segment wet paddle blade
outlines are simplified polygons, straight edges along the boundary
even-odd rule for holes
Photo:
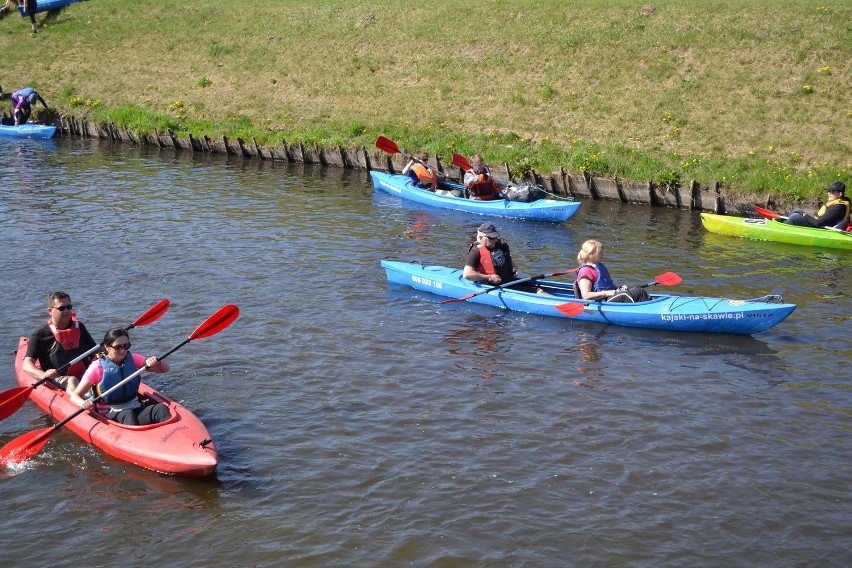
[[[375,143],[376,147],[388,153],[393,154],[399,153],[399,148],[397,144],[393,141],[381,135],[377,139]]]
[[[456,166],[465,171],[469,171],[471,168],[469,161],[463,156],[457,153],[453,153],[452,158],[452,163]]]
[[[459,302],[464,301],[473,297],[476,296],[476,293],[459,298],[454,298],[445,300],[439,303],[444,304]]]
[[[581,302],[570,302],[562,304],[555,306],[555,307],[559,312],[566,316],[571,317],[579,315],[584,311],[585,307],[585,303]]]
[[[132,323],[131,327],[144,326],[154,322],[162,316],[168,309],[170,303],[168,299],[163,299]]]
[[[198,327],[187,339],[191,341],[196,339],[208,337],[217,333],[224,329],[234,321],[239,315],[239,308],[235,305],[225,305]]]
[[[0,420],[4,420],[16,412],[24,403],[28,398],[30,393],[34,388],[31,386],[14,388],[0,393]]]
[[[673,286],[679,284],[683,281],[681,277],[677,274],[673,272],[667,272],[656,277],[654,283],[659,284],[666,286]]]
[[[50,427],[33,431],[15,438],[0,449],[0,463],[7,465],[11,463],[21,463],[29,459],[41,450],[49,440],[51,435],[56,431],[54,427]]]

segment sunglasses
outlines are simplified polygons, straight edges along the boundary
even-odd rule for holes
[[[72,304],[68,304],[68,305],[61,306],[57,306],[53,308],[61,312],[62,312],[74,309]]]
[[[129,343],[118,345],[114,345],[108,346],[117,351],[126,351],[130,349],[131,345],[131,343],[127,342]]]

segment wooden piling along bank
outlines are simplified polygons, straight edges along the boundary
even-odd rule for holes
[[[529,181],[544,187],[548,192],[561,196],[620,202],[744,216],[754,216],[753,205],[760,205],[770,209],[787,211],[798,205],[815,210],[821,205],[816,201],[801,203],[795,203],[774,194],[759,196],[732,191],[724,192],[720,181],[705,184],[693,179],[684,185],[661,186],[654,183],[604,177],[587,171],[567,172],[561,168],[556,172],[546,173],[532,172],[515,181]],[[254,140],[230,139],[223,135],[217,138],[184,136],[177,136],[172,131],[156,134],[138,134],[110,123],[94,123],[83,118],[62,116],[57,123],[57,130],[61,135],[105,139],[152,147],[172,148],[269,160],[274,160],[399,173],[407,161],[401,154],[389,155],[376,148],[349,148],[306,145],[296,142],[290,144],[283,142],[273,146],[262,146]],[[463,172],[451,163],[443,163],[438,156],[429,160],[452,179],[461,179]],[[495,180],[506,182],[513,178],[510,165],[492,169]]]

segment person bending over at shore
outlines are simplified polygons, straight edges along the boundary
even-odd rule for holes
[[[14,116],[15,126],[24,125],[29,119],[32,112],[32,106],[40,101],[46,110],[48,106],[44,100],[37,91],[30,87],[26,87],[17,91],[10,96],[15,106],[13,112]]]
[[[75,388],[86,369],[86,360],[74,364],[60,375],[58,371],[74,359],[93,348],[96,344],[83,323],[77,320],[70,297],[66,292],[56,291],[48,294],[47,301],[50,318],[45,325],[37,330],[30,336],[22,367],[22,371],[37,381],[48,377],[71,393]]]
[[[819,228],[825,227],[845,229],[850,222],[850,210],[852,210],[852,203],[845,193],[845,183],[838,181],[828,188],[828,201],[819,210],[816,217],[809,216],[802,210],[797,208],[792,211],[785,223],[800,226]]]
[[[629,288],[626,286],[616,287],[605,265],[601,262],[603,255],[603,244],[596,240],[588,240],[582,245],[577,257],[578,263],[580,267],[574,285],[575,297],[587,300],[599,300],[611,302],[638,302],[650,300],[650,296],[644,288],[640,287]]]
[[[102,346],[106,352],[105,356],[93,362],[86,371],[77,387],[71,394],[71,400],[80,407],[90,410],[95,404],[92,398],[84,398],[91,388],[95,391],[95,397],[107,391],[138,370],[147,365],[149,371],[163,373],[169,370],[168,364],[155,358],[129,352],[131,345],[128,333],[122,328],[112,328],[105,334]],[[141,374],[105,397],[102,404],[97,403],[97,410],[109,419],[128,425],[145,425],[163,422],[171,418],[167,405],[146,400],[143,404],[138,398],[138,390],[142,379]]]
[[[494,200],[503,198],[500,186],[493,180],[490,170],[485,164],[483,158],[477,154],[472,157],[470,161],[471,169],[466,172],[464,176],[464,184],[468,189],[471,199],[482,200]]]

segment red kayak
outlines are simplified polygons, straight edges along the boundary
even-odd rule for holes
[[[189,477],[205,477],[214,472],[218,463],[218,453],[209,433],[201,421],[187,409],[142,383],[139,389],[139,397],[168,405],[171,417],[167,422],[143,426],[128,426],[112,421],[93,411],[85,411],[68,422],[66,426],[87,442],[120,459],[160,473]],[[65,392],[51,383],[46,382],[32,390],[30,397],[43,411],[58,422],[79,409]],[[22,371],[23,360],[27,349],[28,338],[22,337],[19,344],[15,365],[18,382],[23,387],[29,386],[37,381]]]

